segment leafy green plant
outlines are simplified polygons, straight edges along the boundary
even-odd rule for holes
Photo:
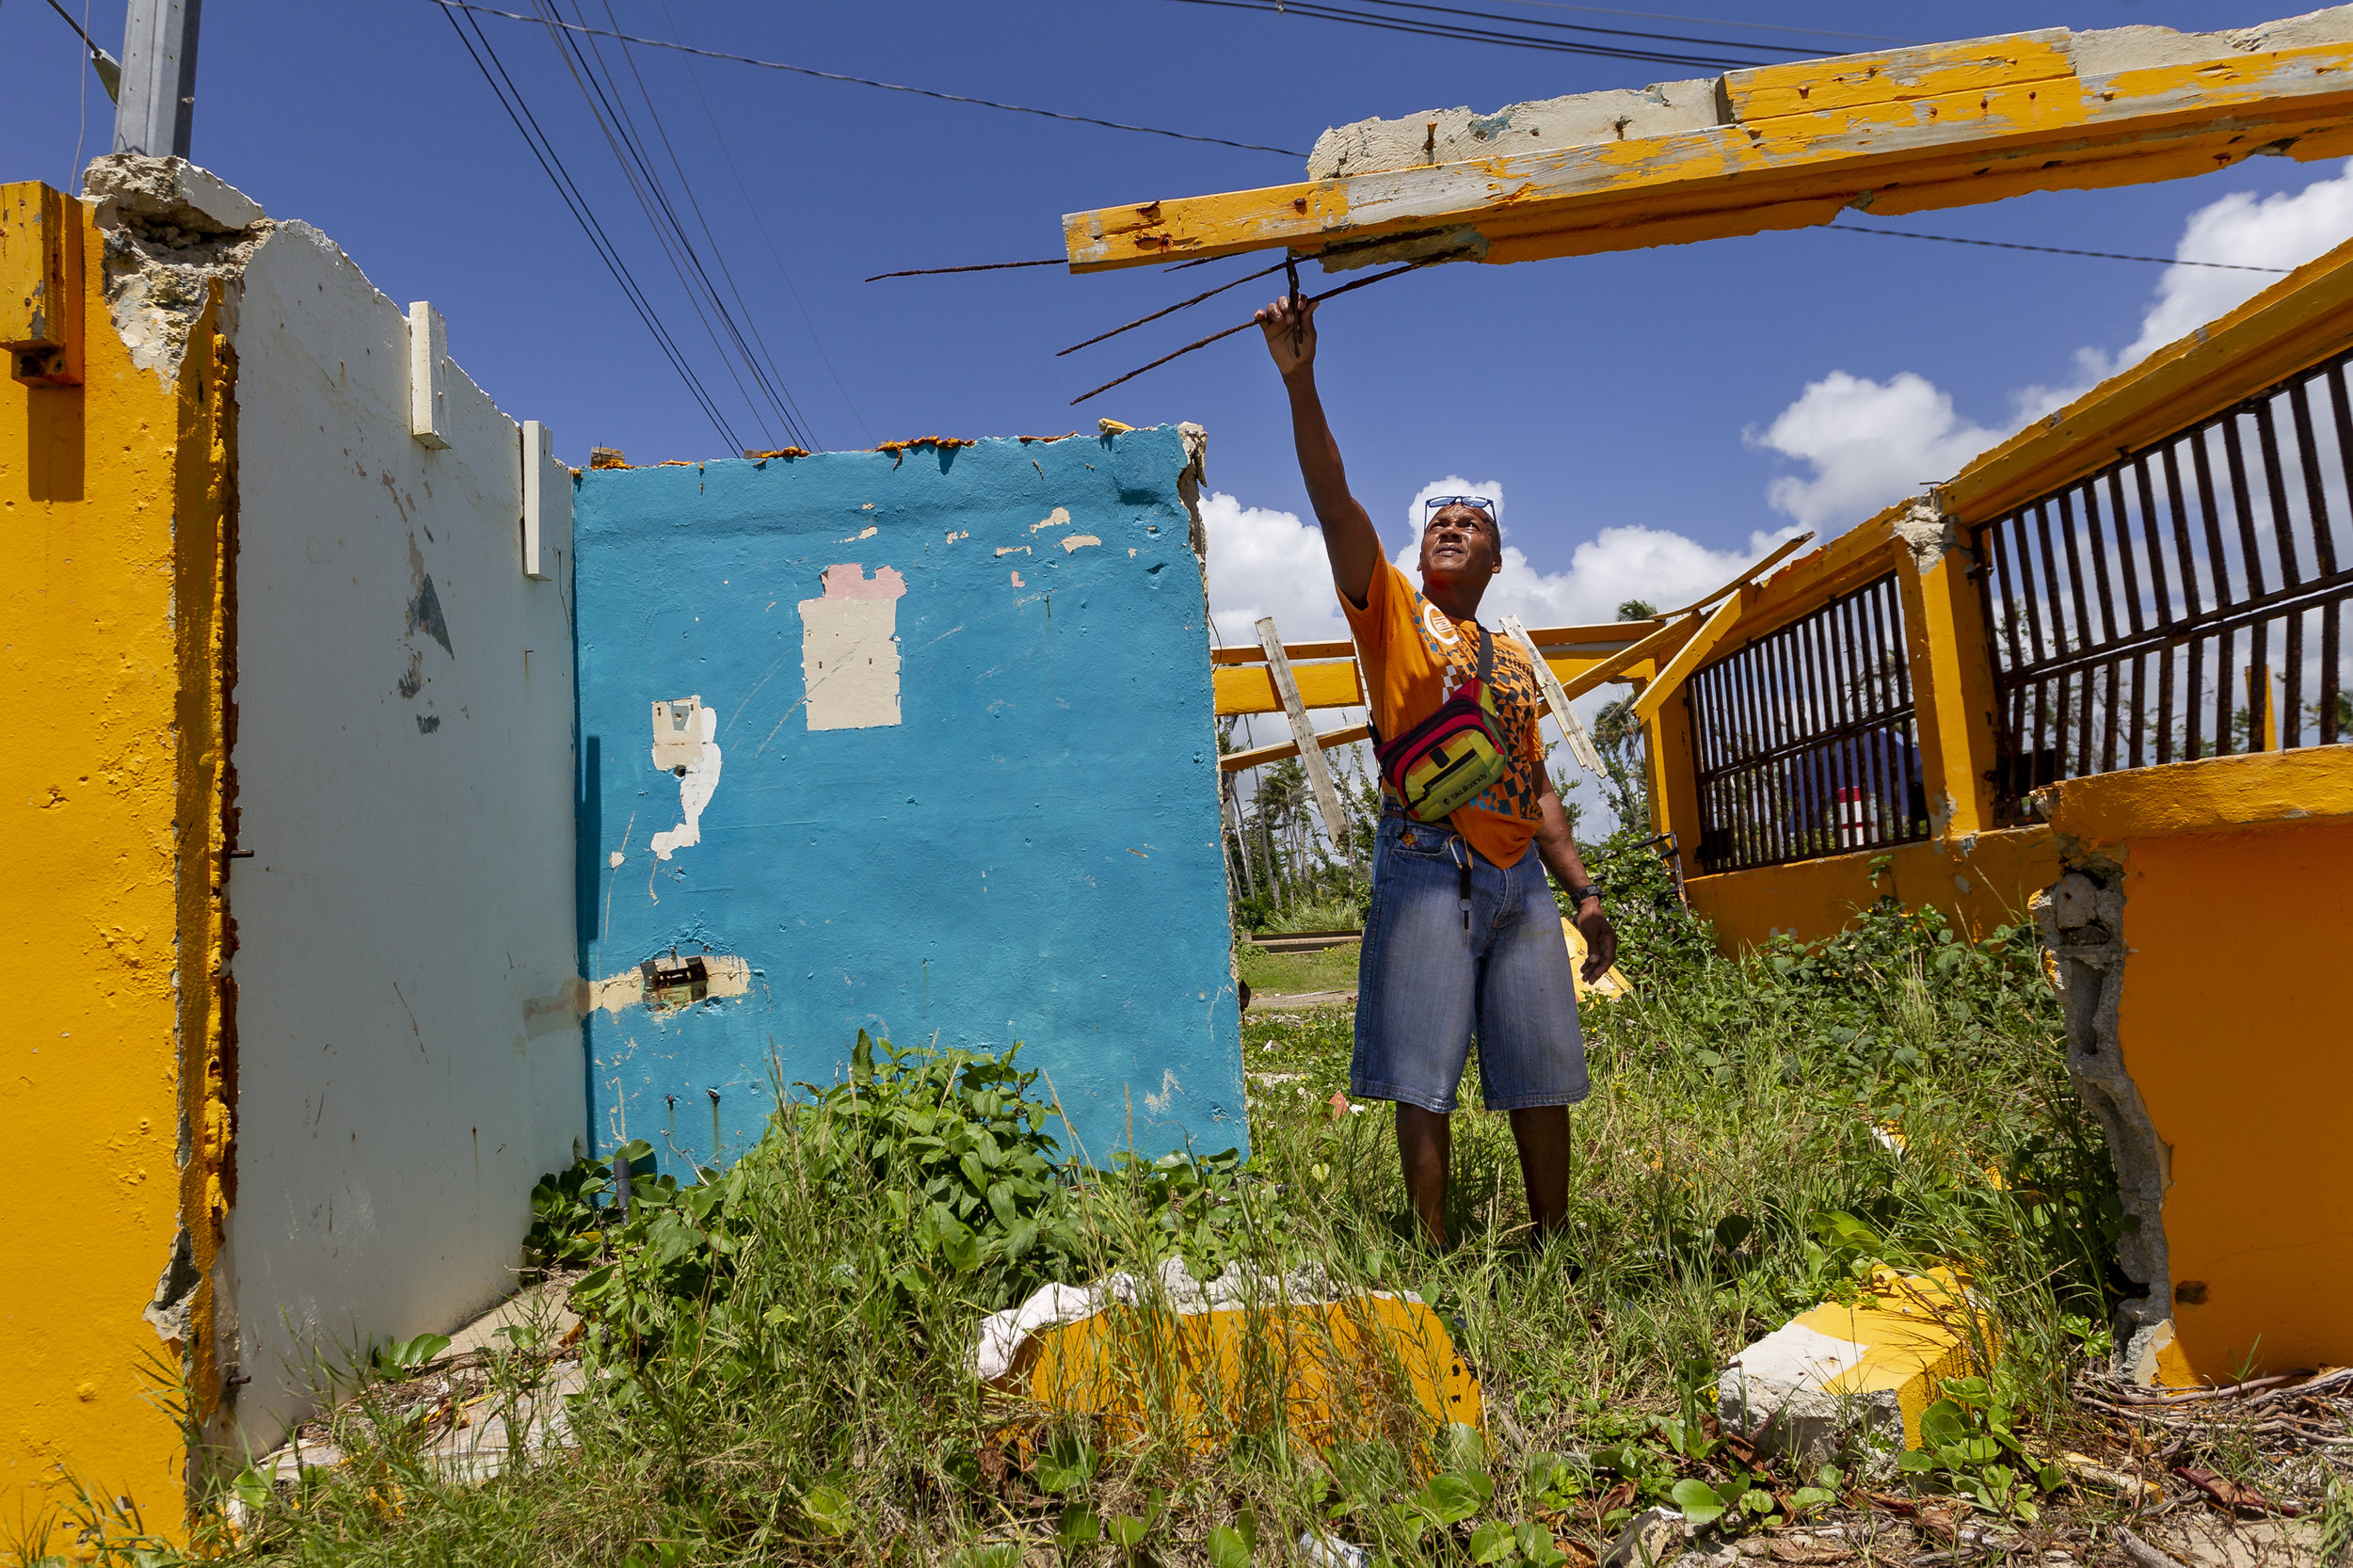
[[[450,1346],[452,1340],[445,1335],[425,1334],[408,1339],[379,1343],[371,1349],[368,1360],[368,1370],[377,1378],[400,1378],[408,1376],[430,1363]]]
[[[1971,1498],[1989,1511],[2032,1521],[2038,1517],[2037,1494],[2056,1489],[2065,1479],[2060,1467],[2040,1462],[2014,1432],[2012,1409],[1997,1400],[1983,1378],[1945,1379],[1939,1389],[1941,1397],[1919,1416],[1921,1448],[1904,1451],[1897,1460],[1899,1471]]]

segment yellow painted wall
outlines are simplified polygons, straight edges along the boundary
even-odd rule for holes
[[[2209,760],[2070,782],[2042,792],[2055,827],[2079,853],[2122,866],[2124,969],[2117,1031],[2122,1057],[2171,1160],[2162,1209],[2174,1296],[2176,1341],[2198,1375],[2212,1381],[2353,1361],[2353,1171],[2345,1162],[2343,1108],[2353,1099],[2353,1018],[2348,1016],[2346,937],[2353,929],[2353,746]]]
[[[0,889],[0,936],[19,977],[0,1087],[0,1129],[28,1193],[6,1237],[0,1316],[0,1515],[35,1516],[57,1502],[60,1466],[108,1496],[129,1495],[161,1534],[179,1532],[184,1493],[184,1444],[145,1367],[178,1374],[181,1356],[143,1317],[171,1252],[182,1207],[180,1040],[184,1022],[211,1018],[215,904],[204,849],[218,827],[208,781],[218,740],[203,718],[218,682],[200,680],[195,727],[179,703],[190,663],[208,667],[218,625],[207,569],[175,622],[175,598],[194,556],[211,562],[217,543],[209,412],[219,387],[170,386],[136,368],[105,317],[97,233],[83,226],[88,278],[85,385],[36,389],[0,378],[0,520],[10,546],[10,571],[0,575],[0,667],[18,716],[0,735],[0,799],[14,863]],[[201,438],[193,471],[177,461],[188,430]],[[210,331],[200,331],[189,359],[211,355]],[[174,870],[194,850],[185,898]]]
[[[1768,941],[1778,931],[1810,942],[1834,934],[1878,899],[1892,894],[1907,906],[1935,905],[1968,935],[1980,936],[1998,924],[2025,922],[2028,899],[2062,874],[2057,851],[2048,827],[2038,826],[1984,833],[1970,839],[1931,841],[1689,879],[1686,888],[1694,909],[1715,922],[1720,943],[1728,952],[1743,951]],[[1871,862],[1884,855],[1887,864],[1875,880]]]

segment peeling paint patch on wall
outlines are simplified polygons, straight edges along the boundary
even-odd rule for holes
[[[859,563],[830,565],[823,575],[823,596],[801,601],[806,728],[812,731],[900,725],[900,658],[895,632],[897,600],[906,593],[904,576],[892,567],[881,567],[869,579]],[[877,532],[871,526],[860,538]]]
[[[718,785],[723,761],[722,751],[716,741],[716,712],[701,706],[699,695],[680,701],[657,701],[652,704],[654,766],[678,777],[680,821],[675,827],[653,834],[650,844],[658,859],[668,860],[675,850],[698,844],[700,819]]]

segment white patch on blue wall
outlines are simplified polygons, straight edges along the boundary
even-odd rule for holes
[[[713,794],[721,775],[722,752],[715,741],[716,711],[702,706],[698,695],[684,699],[652,702],[653,764],[679,779],[681,820],[675,827],[653,834],[651,845],[658,858],[667,860],[675,850],[699,843],[699,818]]]
[[[824,572],[823,597],[798,601],[804,627],[803,652],[807,728],[812,731],[901,724],[899,644],[895,632],[896,602],[906,592],[903,574],[888,566],[878,568],[870,579],[859,563],[831,565]]]
[[[1161,1082],[1158,1094],[1147,1092],[1144,1097],[1148,1111],[1155,1116],[1164,1116],[1181,1089],[1179,1083],[1172,1071],[1164,1068]]]

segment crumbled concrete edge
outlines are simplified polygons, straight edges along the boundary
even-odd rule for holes
[[[1718,78],[1698,78],[1657,84],[1639,89],[1610,89],[1512,104],[1483,116],[1465,106],[1428,111],[1393,120],[1370,119],[1325,130],[1308,154],[1307,178],[1320,180],[1418,168],[1487,157],[1511,156],[1713,127],[1726,121]]]
[[[1961,549],[1959,535],[1952,519],[1944,512],[1932,496],[1915,499],[1903,514],[1893,520],[1891,530],[1912,553],[1916,567],[1923,575],[1934,570],[1948,552]]]
[[[176,381],[188,336],[216,280],[223,287],[221,328],[233,336],[239,280],[255,253],[277,227],[257,204],[210,172],[179,158],[114,153],[93,160],[85,176],[84,200],[94,204],[93,219],[104,233],[104,281],[110,317],[137,369],[156,372],[167,386]]]
[[[1715,128],[1734,122],[1729,90],[1732,75],[1661,82],[1640,89],[1609,89],[1510,104],[1485,116],[1465,106],[1358,121],[1324,130],[1307,157],[1306,179],[1317,181],[1540,152]],[[2230,56],[2353,41],[2353,6],[2339,6],[2238,30],[2189,34],[2160,26],[2137,24],[2082,32],[2055,28],[2037,31],[2064,53],[2087,92],[2100,92],[2119,72],[2172,65],[2194,64]]]
[[[2122,1056],[2118,1029],[2127,949],[2122,935],[2121,867],[2061,843],[2062,860],[2072,868],[2052,887],[2035,895],[2030,905],[2043,950],[2048,976],[2063,1005],[2068,1070],[2080,1097],[2105,1133],[2124,1213],[2138,1224],[2119,1240],[2120,1263],[2126,1277],[2142,1286],[2144,1293],[2120,1304],[2115,1364],[2126,1373],[2147,1357],[2160,1330],[2169,1333],[2171,1287],[2162,1211],[2170,1152],[2159,1138]]]
[[[1188,462],[1176,480],[1178,494],[1189,517],[1188,544],[1206,570],[1208,545],[1206,526],[1200,505],[1202,487],[1206,480],[1206,457],[1207,437],[1205,427],[1186,421],[1176,426]]]

